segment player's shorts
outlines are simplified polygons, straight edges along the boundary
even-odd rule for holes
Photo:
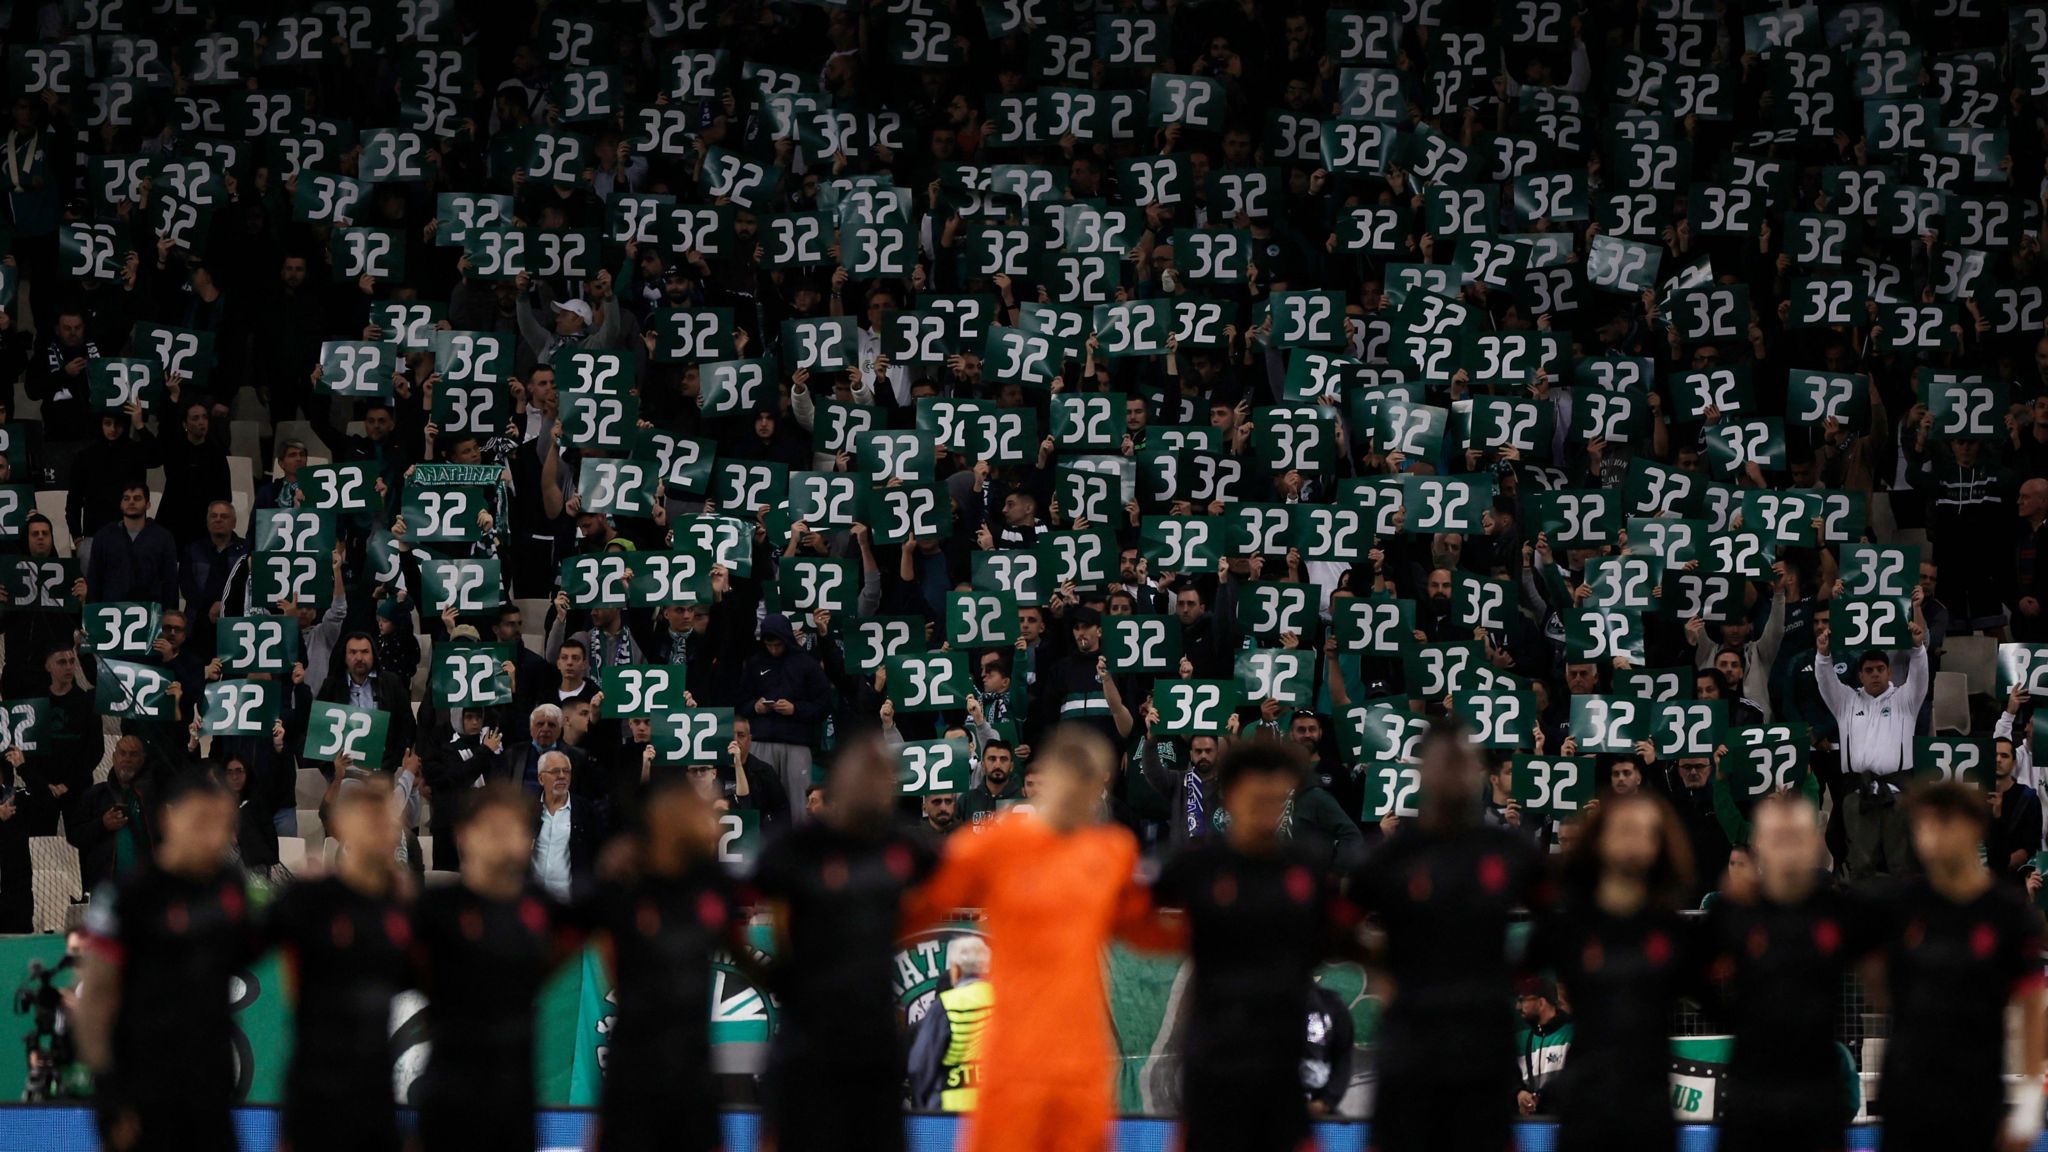
[[[1180,1147],[1183,1152],[1295,1152],[1309,1145],[1311,1132],[1303,1090],[1293,1077],[1294,1067],[1284,1069],[1291,1074],[1272,1083],[1256,1085],[1247,1080],[1186,1076],[1181,1095],[1182,1130]]]
[[[1513,1127],[1516,1082],[1511,1076],[1485,1080],[1450,1081],[1396,1072],[1390,1075],[1384,1064],[1376,1090],[1374,1114],[1368,1134],[1368,1147],[1376,1152],[1514,1152]]]
[[[965,1152],[1099,1152],[1106,1147],[1114,1111],[1111,1078],[1107,1074],[1079,1079],[1076,1083],[1021,1082],[985,1074],[979,1090],[978,1109],[968,1120]]]
[[[901,1152],[905,1142],[900,1066],[879,1072],[869,1065],[791,1063],[778,1066],[771,1064],[764,1081],[763,1152]]]

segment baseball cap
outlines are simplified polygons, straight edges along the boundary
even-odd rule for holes
[[[566,303],[556,302],[550,304],[554,311],[571,313],[577,315],[586,325],[595,322],[592,310],[586,302],[579,300],[573,300]]]

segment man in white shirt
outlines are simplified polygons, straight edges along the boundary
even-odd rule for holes
[[[1929,688],[1925,622],[1920,609],[1925,590],[1914,589],[1910,628],[1913,644],[1904,681],[1894,684],[1889,655],[1875,648],[1861,654],[1856,665],[1860,687],[1853,689],[1839,682],[1829,655],[1830,631],[1824,624],[1816,628],[1815,676],[1821,696],[1838,724],[1842,770],[1853,778],[1854,789],[1842,799],[1847,848],[1844,876],[1851,883],[1875,875],[1904,872],[1913,869],[1907,820],[1899,802],[1900,787],[1912,765],[1912,749],[1921,703]]]
[[[555,898],[565,900],[569,898],[572,886],[571,841],[573,836],[570,787],[571,769],[568,757],[560,752],[548,752],[541,757],[539,771],[542,787],[542,802],[539,814],[539,827],[534,841],[532,868],[535,880]]]

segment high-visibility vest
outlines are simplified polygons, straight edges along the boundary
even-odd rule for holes
[[[943,1072],[940,1107],[947,1112],[967,1112],[975,1108],[984,1033],[993,1004],[993,988],[986,980],[975,980],[963,985],[941,992],[938,997],[940,1007],[945,1011],[949,1028],[949,1041],[940,1062]]]

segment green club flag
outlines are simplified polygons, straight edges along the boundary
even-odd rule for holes
[[[336,761],[345,756],[356,766],[374,768],[383,765],[389,721],[389,715],[382,711],[317,701],[311,707],[301,751],[305,759],[318,762]]]
[[[509,644],[456,644],[438,644],[433,648],[429,678],[432,705],[438,708],[482,708],[511,703],[513,698],[512,673],[508,668],[512,650]]]

